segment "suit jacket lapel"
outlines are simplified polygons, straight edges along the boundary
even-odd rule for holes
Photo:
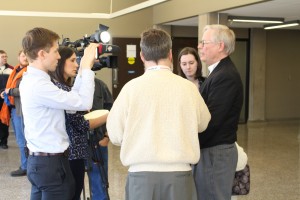
[[[227,62],[230,61],[230,57],[228,56],[226,57],[221,60],[220,61],[213,71],[211,72],[204,82],[200,88],[200,93],[202,93],[203,89],[209,81],[210,83],[210,81],[213,77],[218,71],[223,69]]]

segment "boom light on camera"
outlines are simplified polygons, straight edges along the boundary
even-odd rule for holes
[[[111,37],[108,31],[109,27],[108,27],[104,25],[100,24],[99,27],[99,31],[100,41],[102,41],[104,43],[108,43],[110,41]]]

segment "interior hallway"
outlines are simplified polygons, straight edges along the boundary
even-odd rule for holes
[[[239,145],[243,147],[249,158],[248,162],[250,166],[250,177],[251,183],[249,195],[232,198],[240,200],[300,200],[300,194],[300,121],[295,120],[291,121],[258,122],[239,125],[238,138]],[[12,132],[8,142],[9,148],[6,150],[0,148],[0,200],[25,200],[29,199],[30,193],[30,185],[26,177],[11,177],[9,173],[13,170],[17,169],[19,164],[18,149]],[[127,169],[121,165],[119,157],[119,147],[109,145],[109,183],[110,185],[109,192],[111,200],[124,200],[124,191],[127,173]]]

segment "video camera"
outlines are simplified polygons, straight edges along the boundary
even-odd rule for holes
[[[107,67],[108,68],[116,68],[118,67],[117,58],[117,54],[120,50],[120,47],[115,45],[109,44],[104,44],[106,43],[110,40],[110,36],[108,32],[107,33],[108,27],[100,24],[99,26],[99,30],[96,30],[95,33],[89,36],[85,36],[81,39],[79,39],[73,42],[71,42],[69,38],[63,38],[63,40],[61,46],[66,46],[74,49],[77,59],[78,64],[80,64],[80,61],[84,53],[84,49],[91,43],[96,43],[100,44],[98,45],[95,58],[96,60],[93,67],[92,68],[93,71],[97,71],[102,69],[103,68]]]

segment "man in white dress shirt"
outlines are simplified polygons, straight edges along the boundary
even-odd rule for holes
[[[91,109],[93,101],[94,85],[94,72],[91,71],[94,61],[96,48],[97,44],[91,44],[85,50],[83,58],[81,60],[79,73],[75,81],[74,86],[70,92],[64,91],[60,89],[51,82],[48,72],[55,70],[60,56],[58,52],[59,44],[58,46],[59,35],[52,31],[44,28],[35,28],[28,31],[22,41],[24,52],[28,58],[29,64],[27,71],[23,76],[20,86],[20,93],[24,119],[25,131],[25,136],[29,153],[27,169],[27,176],[32,185],[31,194],[31,200],[44,199],[42,200],[65,199],[72,199],[75,190],[73,177],[69,166],[68,157],[66,154],[69,144],[68,136],[66,132],[64,110],[82,111]]]

